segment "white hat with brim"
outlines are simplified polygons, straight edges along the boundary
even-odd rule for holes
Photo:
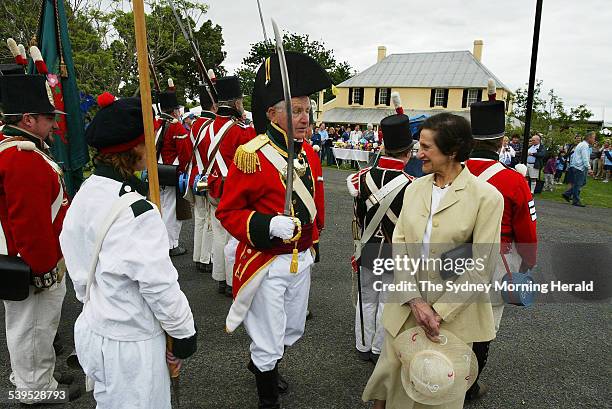
[[[415,327],[401,333],[393,342],[394,348],[401,362],[401,380],[404,388],[409,397],[416,402],[426,405],[439,405],[455,401],[462,398],[475,381],[478,373],[478,363],[476,357],[470,347],[449,331],[440,329],[440,343],[435,343],[429,340],[421,327]]]

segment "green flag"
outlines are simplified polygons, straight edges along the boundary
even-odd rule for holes
[[[88,149],[84,134],[84,122],[80,107],[80,97],[77,85],[68,30],[64,0],[43,0],[37,38],[37,44],[40,49],[49,72],[48,78],[50,83],[56,104],[56,108],[65,111],[67,115],[59,121],[60,129],[56,132],[51,149],[55,159],[64,170],[66,189],[71,197],[75,194],[83,180],[83,168],[89,161]],[[31,63],[29,71],[34,72],[35,68]]]

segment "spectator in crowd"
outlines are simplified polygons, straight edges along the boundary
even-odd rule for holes
[[[377,135],[377,141],[379,145],[382,144],[383,140],[383,134],[381,128],[377,126],[375,130]],[[413,156],[414,158],[414,155]]]
[[[552,153],[545,165],[544,170],[545,183],[542,191],[547,191],[554,192],[554,178],[556,170],[556,157]]]
[[[516,155],[516,151],[510,146],[508,136],[503,138],[502,146],[499,153],[499,161],[503,164],[507,166],[512,166],[512,162]]]
[[[564,183],[568,184],[570,189],[573,184],[573,170],[570,166],[572,156],[576,147],[581,141],[581,136],[576,133],[574,143],[566,144],[565,148],[566,154],[566,162],[567,170],[565,178]]]
[[[612,173],[612,150],[610,147],[610,141],[606,141],[602,153],[604,164],[603,166],[605,175],[605,179],[602,183],[608,183],[611,175]]]
[[[190,112],[185,117],[183,121],[183,125],[187,131],[190,131],[193,123],[195,120],[195,116],[194,114]]]
[[[562,148],[559,152],[556,159],[556,168],[554,180],[554,183],[558,185],[562,184],[560,180],[562,175],[565,170],[567,165],[567,161],[565,157],[565,152]]]
[[[590,147],[595,141],[595,132],[589,132],[585,137],[583,141],[577,145],[571,158],[570,165],[570,169],[573,174],[573,186],[561,195],[569,203],[571,199],[573,205],[579,207],[587,207],[580,201],[580,194],[581,190],[586,184],[586,178],[587,174],[592,175],[593,173],[589,159],[590,155]]]
[[[311,137],[311,141],[310,142],[313,147],[316,146],[320,147],[319,148],[320,150],[321,146],[321,134],[318,132],[320,131],[319,127],[315,126]]]
[[[593,171],[593,178],[597,180],[597,175],[599,174],[600,166],[601,155],[602,149],[598,142],[595,142],[591,150],[590,158],[591,162],[591,168]]]
[[[349,142],[350,138],[350,133],[352,132],[350,124],[345,127],[342,127],[341,137],[344,143]]]
[[[329,135],[329,133],[326,127],[325,123],[321,123],[319,129],[319,133],[321,137],[321,149],[320,156],[321,162],[326,161],[329,166],[333,165],[333,159],[331,158],[332,154],[331,147],[332,149],[332,140]]]
[[[522,144],[520,141],[520,135],[515,133],[516,134],[513,134],[511,138],[511,142],[509,144],[511,148],[515,151],[515,155],[512,159],[510,167],[514,167],[514,166],[519,163],[522,152]]]
[[[373,143],[377,141],[377,136],[373,130],[373,126],[370,122],[369,124],[368,122],[366,131],[363,133],[362,137],[368,142]]]
[[[358,144],[362,137],[362,132],[360,131],[360,127],[359,125],[355,125],[355,127],[353,131],[351,131],[350,136],[350,141],[353,146],[359,145]]]
[[[544,160],[546,156],[546,151],[545,147],[541,144],[541,140],[540,135],[536,134],[531,137],[530,141],[530,145],[528,149],[527,164],[530,187],[532,194],[534,194],[537,180],[539,179],[539,174],[540,170],[544,167]]]
[[[331,140],[332,144],[338,140],[340,136],[335,127],[330,127],[328,131],[330,142]]]

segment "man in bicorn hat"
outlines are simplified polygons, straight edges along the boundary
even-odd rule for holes
[[[198,117],[192,125],[189,137],[189,144],[191,160],[188,166],[187,172],[189,176],[188,188],[191,192],[187,192],[189,196],[193,195],[194,221],[194,243],[193,260],[200,271],[212,273],[212,246],[213,240],[212,223],[211,218],[215,217],[211,210],[211,205],[204,191],[194,191],[194,183],[197,176],[205,172],[204,163],[204,157],[200,150],[200,146],[204,138],[206,129],[214,120],[216,116],[217,106],[211,98],[206,85],[200,85],[198,90],[199,94],[200,104],[202,109],[199,119]]]
[[[391,247],[393,231],[403,203],[404,190],[415,179],[402,170],[410,159],[415,142],[412,136],[409,117],[403,113],[398,92],[391,95],[397,114],[382,119],[381,126],[383,134],[384,150],[376,165],[350,175],[347,179],[348,192],[354,197],[353,231],[355,246],[355,253],[352,259],[353,273],[359,276],[360,292],[358,290],[355,320],[356,347],[360,358],[365,361],[371,360],[376,363],[380,354],[384,338],[384,329],[382,323],[382,317],[384,305],[384,294],[374,289],[374,281],[393,282],[393,274],[389,272],[379,276],[373,274],[371,264],[373,257],[392,258]],[[362,254],[367,261],[362,263]]]
[[[232,272],[225,259],[225,247],[230,243],[230,235],[218,219],[214,215],[221,196],[236,188],[231,184],[225,183],[231,163],[237,148],[255,137],[254,129],[242,122],[243,106],[243,96],[239,78],[235,76],[217,78],[215,86],[219,101],[215,120],[203,132],[202,141],[199,145],[200,154],[204,163],[204,178],[207,184],[207,199],[210,204],[211,219],[213,234],[213,258],[212,277],[218,284],[218,292],[227,296],[232,297]]]
[[[57,390],[59,383],[71,383],[71,377],[54,373],[56,359],[53,344],[57,331],[66,290],[62,252],[60,248],[59,237],[69,202],[63,183],[61,167],[51,158],[47,143],[52,132],[58,129],[56,117],[65,113],[55,109],[49,85],[45,77],[40,75],[24,75],[21,68],[21,75],[8,75],[16,72],[3,71],[0,77],[0,109],[5,126],[0,134],[0,241],[0,254],[19,257],[31,270],[31,281],[27,298],[21,301],[4,301],[7,344],[11,361],[11,382],[21,391]],[[74,384],[68,388],[68,396],[73,399],[79,395],[79,387]],[[24,395],[20,400],[24,403],[36,403],[37,397]]]
[[[257,73],[252,99],[254,125],[259,135],[238,148],[227,178],[228,189],[223,194],[216,214],[223,225],[239,242],[233,272],[233,288],[234,300],[226,321],[226,330],[231,333],[243,322],[251,341],[248,369],[255,375],[260,408],[280,408],[279,387],[285,391],[287,384],[279,377],[278,365],[286,349],[299,340],[304,332],[310,284],[310,270],[315,258],[313,244],[319,238],[319,226],[323,226],[324,209],[322,201],[317,199],[324,188],[319,158],[310,145],[303,142],[308,129],[310,102],[308,96],[331,86],[331,80],[325,71],[314,59],[301,53],[287,52],[286,56],[292,100],[292,112],[286,112],[278,55],[268,58]],[[291,216],[282,215],[285,205],[288,136],[287,131],[291,119],[294,131],[294,180],[290,204]]]
[[[477,102],[470,106],[472,132],[475,142],[470,158],[465,163],[471,173],[493,185],[504,197],[504,209],[501,227],[501,256],[497,264],[493,279],[499,283],[508,271],[502,258],[506,260],[510,272],[525,272],[536,264],[537,248],[536,220],[537,218],[534,201],[528,184],[523,176],[517,171],[499,162],[499,152],[502,146],[505,132],[505,105],[503,101],[496,101],[495,83],[489,80],[489,101]],[[478,359],[480,375],[486,363],[490,341],[473,343],[473,349]],[[467,400],[481,398],[489,388],[477,380],[465,395]],[[496,332],[499,328],[504,306],[503,301],[494,298],[492,301]]]
[[[161,111],[155,122],[156,136],[156,144],[158,163],[168,165],[178,165],[178,171],[184,171],[189,160],[188,133],[180,121],[180,109],[173,81],[169,78],[168,83],[169,87],[167,91],[158,94],[158,100]],[[179,238],[182,225],[182,221],[177,219],[177,193],[176,186],[160,186],[161,191],[160,198],[162,217],[168,231],[170,256],[177,256],[186,253],[186,248],[179,244]]]

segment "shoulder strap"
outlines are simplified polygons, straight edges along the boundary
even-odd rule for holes
[[[144,199],[141,195],[135,192],[131,192],[123,195],[114,203],[103,222],[98,228],[96,234],[96,240],[94,250],[92,256],[87,282],[84,303],[89,302],[90,288],[95,279],[95,273],[98,262],[99,254],[106,234],[121,212],[126,209],[139,200]]]
[[[371,176],[369,172],[366,178],[366,182],[371,193],[367,200],[368,209],[374,205],[381,202],[385,197],[393,191],[399,186],[403,186],[410,180],[407,176],[402,173],[397,176],[390,181],[379,189],[378,189]]]
[[[193,144],[193,148],[192,153],[190,159],[188,163],[188,170],[187,174],[190,174],[191,172],[193,160],[194,156],[196,159],[198,172],[201,172],[204,168],[198,147],[201,141],[201,135],[214,120],[215,119],[209,118],[202,125],[199,129],[195,140],[192,139]],[[193,134],[193,132],[190,133]]]
[[[227,166],[224,161],[222,157],[219,153],[220,146],[222,141],[226,135],[230,128],[238,122],[237,120],[232,120],[223,125],[218,134],[214,135],[214,126],[209,126],[209,135],[211,139],[211,144],[209,148],[208,155],[208,164],[205,173],[206,176],[210,175],[213,166],[215,162],[218,162],[222,175],[225,176],[227,175]]]
[[[497,174],[498,173],[503,170],[506,169],[501,163],[497,162],[496,163],[486,169],[479,175],[478,174],[478,178],[482,180],[487,181]]]
[[[396,196],[401,192],[403,187],[409,182],[409,179],[403,175],[400,175],[388,183],[396,181],[400,176],[406,180],[402,183],[394,182],[395,187],[385,194],[385,195],[379,203],[379,206],[372,218],[369,222],[364,231],[361,238],[361,244],[366,244],[378,228],[384,216],[387,212]]]

